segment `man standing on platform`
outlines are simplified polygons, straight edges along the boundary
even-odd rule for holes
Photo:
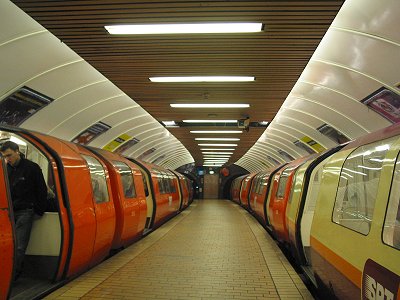
[[[16,280],[22,272],[23,263],[25,252],[29,242],[30,234],[35,214],[42,216],[46,208],[47,187],[41,170],[39,165],[27,159],[20,153],[18,144],[11,141],[7,141],[1,146],[0,150],[2,155],[7,161],[7,168],[13,206],[15,225],[16,241],[17,255],[15,263],[16,271],[14,279]]]

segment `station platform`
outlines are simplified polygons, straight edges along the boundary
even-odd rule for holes
[[[257,221],[247,212],[238,205],[227,200],[195,200],[189,208],[133,245],[122,251],[46,297],[45,299],[313,299],[307,288],[274,241]]]

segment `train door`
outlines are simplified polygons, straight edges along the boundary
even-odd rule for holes
[[[18,275],[18,279],[13,282],[9,293],[11,298],[34,298],[47,290],[53,286],[54,282],[62,278],[68,253],[69,223],[63,203],[63,190],[60,184],[59,169],[56,164],[55,155],[49,147],[45,147],[43,141],[38,139],[32,135],[21,131],[18,135],[12,132],[6,131],[1,131],[1,135],[3,139],[13,141],[19,145],[19,152],[24,155],[27,159],[36,163],[41,169],[47,188],[47,201],[45,211],[42,217],[35,216],[32,226],[28,245],[24,257],[22,271]],[[0,251],[0,257],[6,256],[7,252]],[[3,229],[1,229],[2,240],[3,243]],[[8,178],[3,175],[1,180]],[[4,228],[4,232],[7,232],[7,228]]]
[[[145,170],[141,170],[146,200],[147,212],[145,228],[145,233],[150,230],[153,224],[153,220],[155,215],[155,206],[154,204],[155,200],[155,196],[153,196],[153,192],[150,185],[150,181],[152,180],[150,173],[146,172]]]
[[[89,169],[91,179],[93,199],[96,222],[96,235],[92,258],[90,265],[92,266],[98,263],[108,255],[114,235],[115,229],[115,210],[111,195],[110,195],[107,168],[97,159],[87,154],[81,154],[84,159],[85,159]]]
[[[0,234],[1,238],[0,249],[0,264],[2,269],[0,273],[0,297],[6,298],[9,293],[10,288],[13,276],[14,246],[13,226],[12,213],[10,208],[11,204],[10,196],[8,190],[6,179],[6,166],[3,160],[0,160]]]
[[[311,261],[310,252],[310,239],[311,227],[314,215],[315,208],[318,195],[320,188],[322,177],[322,171],[329,158],[329,157],[323,161],[315,167],[311,174],[310,178],[310,182],[307,193],[302,216],[299,217],[301,218],[300,225],[300,232],[301,240],[303,248],[303,252],[308,265],[310,265]]]

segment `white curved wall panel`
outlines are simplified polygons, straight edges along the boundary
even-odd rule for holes
[[[370,34],[390,40],[400,42],[399,20],[400,12],[399,0],[394,0],[376,1],[372,0],[366,1],[351,1],[347,0],[333,22],[332,26],[343,28],[349,28]]]
[[[0,100],[6,97],[25,85],[53,99],[52,102],[23,123],[21,127],[49,134],[69,141],[95,123],[101,121],[111,126],[109,130],[92,141],[91,146],[102,147],[122,134],[128,134],[145,142],[137,144],[135,148],[141,147],[144,151],[160,142],[150,143],[152,137],[159,138],[174,145],[180,152],[180,159],[169,163],[169,167],[175,169],[185,164],[193,162],[193,158],[182,144],[152,117],[112,83],[44,28],[9,1],[0,1],[0,7],[1,17],[0,26],[8,29],[0,31],[0,67],[2,71],[0,75]],[[163,155],[161,150],[154,157]],[[136,156],[141,155],[138,151]]]
[[[80,57],[69,49],[65,44],[63,44],[56,38],[46,31],[19,39],[13,41],[0,46],[1,62],[1,67],[2,71],[0,75],[0,97],[3,98],[17,89],[25,85],[33,79],[58,68],[62,68],[68,65],[83,61]]]
[[[354,31],[345,31],[338,28],[331,28],[324,37],[320,45],[312,57],[312,60],[319,61],[328,64],[332,64],[352,71],[373,79],[382,84],[387,84],[391,86],[398,81],[398,72],[400,65],[400,56],[399,45],[370,36],[364,35]]]
[[[327,148],[333,147],[337,144],[316,130],[325,123],[344,134],[349,138],[354,139],[365,134],[393,124],[360,101],[383,86],[395,93],[400,94],[399,84],[400,80],[400,33],[398,29],[400,12],[400,0],[385,0],[381,1],[371,0],[347,0],[344,4],[297,82],[274,119],[259,140],[236,164],[253,171],[254,167],[248,163],[247,156],[251,154],[253,148],[258,148],[258,144],[272,140],[277,141],[278,136],[282,137],[281,142],[288,139],[288,135],[301,139],[305,134]],[[298,157],[307,154],[290,142],[288,146],[293,150],[289,154]]]
[[[254,150],[255,152],[253,153],[256,153],[258,151],[263,159],[262,160],[262,161],[266,161],[270,162],[270,161],[267,156],[267,155],[271,157],[281,163],[285,163],[285,159],[281,157],[273,146],[267,145],[256,145],[252,151]]]
[[[286,130],[279,129],[278,126],[280,124],[274,124],[274,127],[271,127],[268,132],[268,135],[263,135],[263,139],[258,142],[257,144],[267,144],[267,143],[276,147],[284,151],[293,157],[297,157],[302,155],[303,153],[293,147],[293,141],[298,140],[292,136],[288,134]]]
[[[339,113],[329,109],[318,103],[311,104],[306,100],[298,98],[291,98],[290,101],[285,101],[286,104],[284,108],[283,114],[294,118],[296,115],[299,120],[310,119],[309,126],[305,126],[301,124],[297,127],[301,132],[313,138],[325,147],[324,143],[322,143],[321,139],[329,140],[319,133],[316,129],[324,123],[331,124],[337,129],[350,138],[354,138],[362,135],[368,133],[366,129],[353,122],[350,118],[348,114]],[[309,109],[306,110],[307,105]]]
[[[19,38],[27,36],[40,31],[46,31],[41,25],[30,18],[27,18],[25,13],[17,7],[8,1],[0,1],[0,11],[2,11],[1,20],[2,28],[7,28],[7,30],[0,30],[0,46],[5,43],[12,41]]]
[[[95,123],[101,121],[109,114],[113,112],[121,110],[125,108],[132,103],[129,97],[122,93],[120,94],[114,95],[99,99],[93,102],[92,104],[77,111],[66,118],[59,124],[48,133],[61,137],[68,140],[72,140],[77,134],[83,131],[90,126]],[[110,109],[112,106],[112,110]]]
[[[358,113],[353,115],[351,120],[353,123],[367,132],[374,131],[391,124],[388,120],[377,114],[371,110],[365,105],[354,99],[339,93],[331,89],[319,85],[315,85],[309,82],[300,81],[296,86],[292,93],[295,98],[304,98],[306,94],[311,101],[317,101],[322,105],[333,110],[334,113],[340,114],[348,118],[348,111],[357,111]],[[342,122],[339,119],[336,123],[329,124],[341,131]],[[312,103],[308,103],[310,111],[320,108]],[[319,113],[318,109],[315,113]]]
[[[276,125],[280,124],[295,128],[295,131],[286,132],[296,139],[304,136],[308,132],[314,130],[322,124],[323,124],[323,120],[318,114],[317,116],[307,112],[303,111],[304,107],[302,107],[299,101],[288,101],[288,97],[284,105],[280,110],[279,116],[274,119],[270,126],[272,128],[276,128]],[[309,122],[306,121],[309,120]]]
[[[270,134],[270,138],[267,138],[263,141],[258,142],[257,145],[260,144],[260,145],[265,147],[267,146],[271,146],[279,156],[285,160],[278,152],[278,150],[281,150],[293,157],[301,156],[302,153],[297,152],[299,151],[293,151],[297,149],[290,148],[292,147],[292,143],[288,144],[289,143],[283,143],[279,142],[280,138]]]
[[[100,83],[109,82],[102,74],[92,67],[85,61],[81,59],[81,61],[61,67],[41,75],[26,83],[31,88],[41,92],[56,101],[64,99],[71,99],[67,96],[77,97],[75,93],[88,87],[95,86]],[[49,84],[50,81],[53,84]]]
[[[87,112],[96,109],[98,113],[102,111],[95,107],[98,104],[108,100],[110,101],[118,97],[124,97],[129,98],[118,89],[110,81],[102,81],[97,83],[75,91],[53,101],[51,104],[37,112],[37,113],[22,124],[22,127],[29,128],[57,136],[60,127],[64,127],[67,122],[72,118],[73,119],[82,112]],[[92,124],[96,122],[88,121],[89,125],[84,128],[79,128],[77,133],[76,128],[70,130],[71,132],[70,136],[76,135],[75,136]],[[80,115],[80,118],[85,119],[86,115]],[[135,102],[130,101],[131,106],[133,106]],[[61,137],[67,139],[70,137]]]

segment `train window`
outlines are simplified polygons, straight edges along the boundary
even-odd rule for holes
[[[393,178],[392,187],[390,192],[390,196],[385,219],[383,234],[383,240],[385,244],[392,246],[400,250],[400,162],[400,158],[397,159],[395,171]]]
[[[94,198],[96,203],[101,203],[109,201],[108,190],[105,173],[105,171],[103,167],[99,161],[93,157],[84,155],[81,156],[86,160],[88,165],[90,173],[93,193]]]
[[[289,167],[285,169],[280,176],[279,181],[278,189],[276,195],[277,198],[283,198],[284,196],[287,181],[291,172],[294,168],[295,167]]]
[[[172,193],[176,193],[176,190],[173,177],[170,177],[170,181],[171,191]]]
[[[296,176],[299,169],[298,168],[295,172],[294,177],[294,181],[293,179],[291,184],[290,191],[290,192],[288,200],[288,203],[290,203],[292,202],[293,194],[296,184],[296,182],[302,184],[303,178],[303,176]]]
[[[165,192],[165,191],[163,179],[162,175],[158,174],[157,177],[158,184],[159,186],[159,190],[160,194],[166,193]]]
[[[144,172],[141,171],[142,178],[145,194],[145,196],[148,197],[149,195],[148,185],[147,184],[147,180],[145,176]]]
[[[121,180],[125,198],[136,198],[136,193],[133,176],[132,171],[125,163],[118,161],[113,161],[114,168],[115,167],[116,167],[121,177]]]
[[[256,194],[260,194],[261,182],[261,175],[259,175],[261,174],[257,175],[257,177],[255,181],[255,192]]]
[[[390,146],[394,142],[394,138],[377,142],[367,145],[362,146],[353,151],[347,158],[341,170],[332,220],[336,223],[365,235],[369,233],[372,219],[382,166],[386,153]]]

